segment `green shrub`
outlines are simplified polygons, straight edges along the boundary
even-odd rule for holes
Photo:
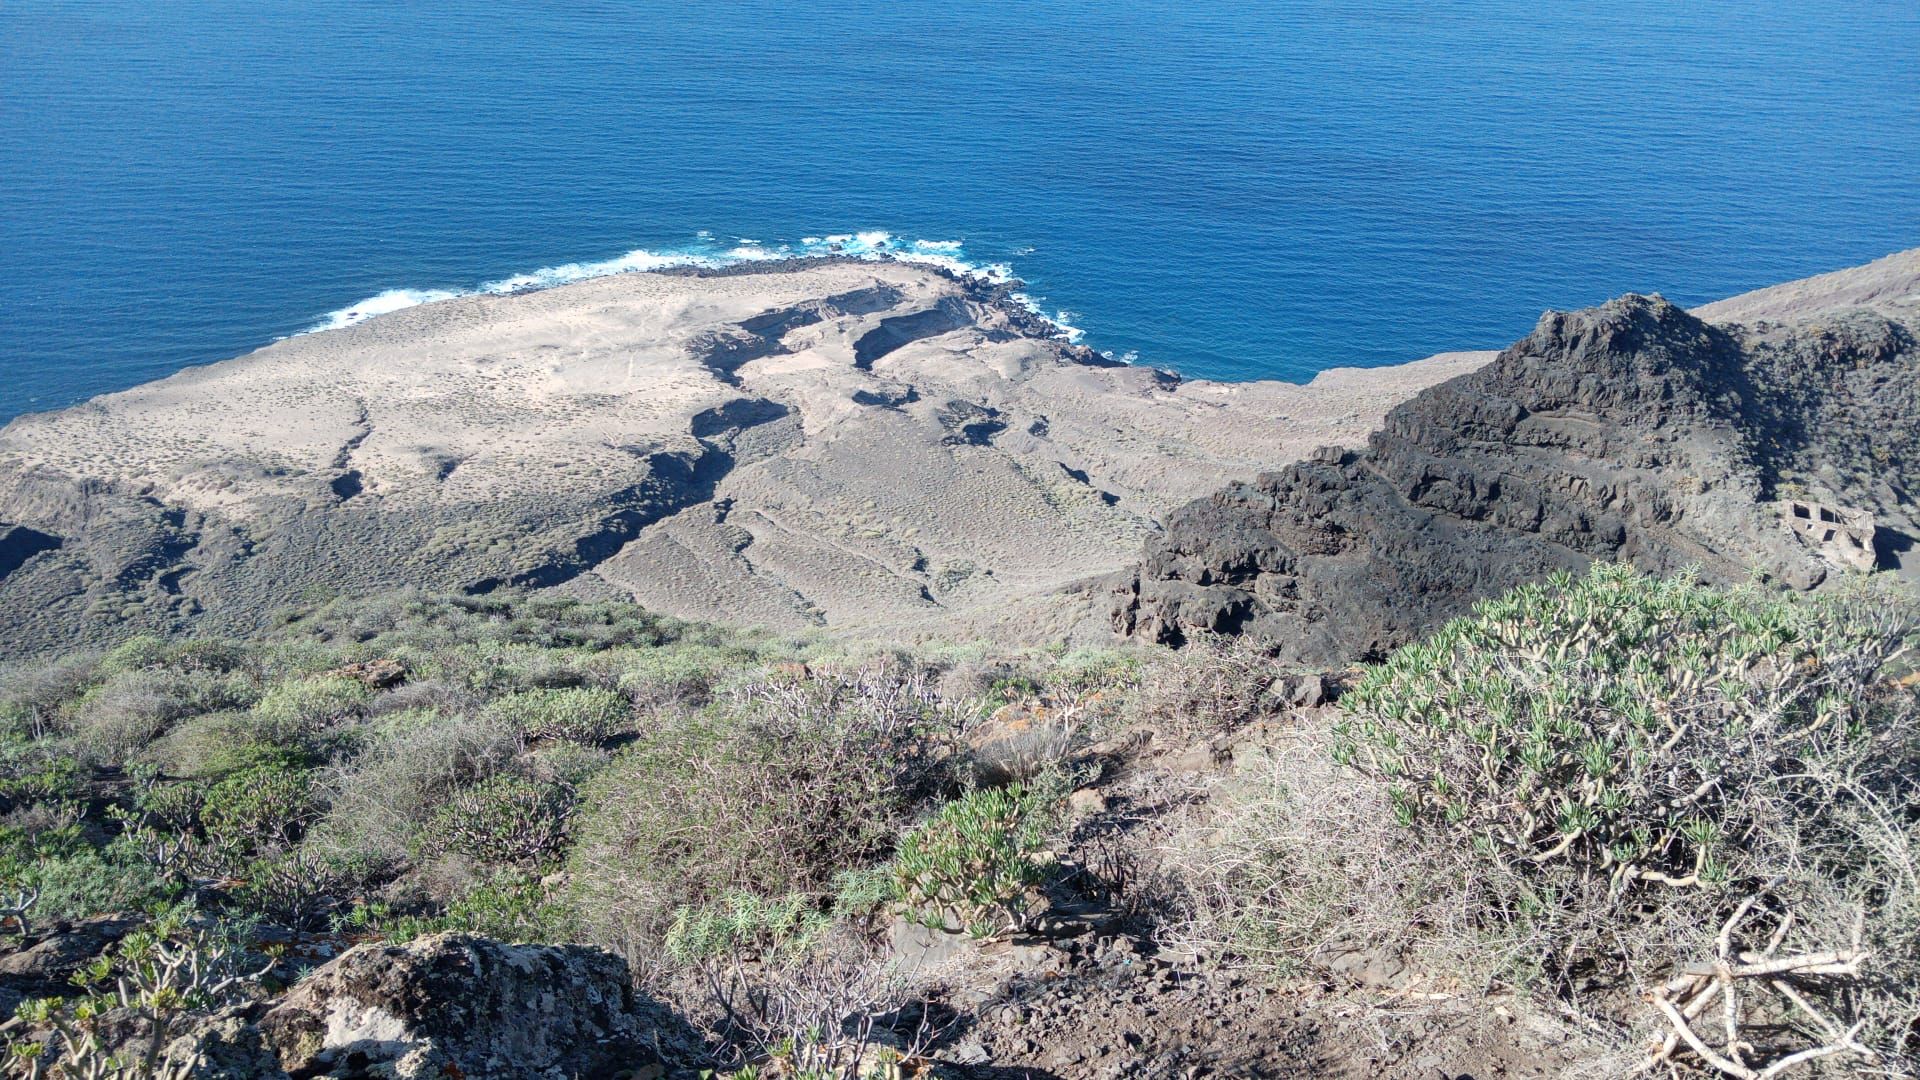
[[[150,867],[119,849],[100,850],[87,842],[81,825],[70,824],[31,835],[18,828],[0,826],[0,895],[0,901],[10,901],[23,892],[36,896],[28,917],[36,924],[138,910],[171,893],[169,887],[154,876]]]
[[[247,914],[264,916],[279,924],[302,929],[322,927],[344,897],[359,895],[393,873],[393,865],[358,852],[323,851],[305,845],[289,849],[270,849],[243,864],[236,873],[242,882],[231,896],[232,903]]]
[[[435,653],[433,666],[426,673],[480,694],[491,696],[534,689],[577,686],[582,680],[573,663],[574,657],[564,650],[514,642],[489,642],[465,644]]]
[[[198,811],[211,856],[219,859],[222,866],[236,867],[260,853],[285,850],[296,844],[320,809],[314,795],[311,772],[279,762],[271,762],[239,770],[207,787]]]
[[[1888,661],[1909,645],[1908,628],[1845,599],[1803,601],[1756,589],[1720,590],[1682,578],[1657,582],[1618,566],[1598,565],[1584,581],[1564,575],[1490,602],[1370,671],[1343,703],[1349,721],[1336,729],[1335,755],[1391,782],[1396,817],[1408,827],[1438,830],[1520,867],[1558,862],[1625,887],[1644,882],[1718,886],[1755,872],[1737,852],[1781,803],[1817,815],[1825,793],[1795,780],[1813,768],[1863,765],[1904,714],[1879,686]]]
[[[145,748],[138,756],[140,761],[169,775],[215,781],[238,771],[266,764],[281,764],[291,767],[308,767],[318,760],[305,744],[261,741],[259,727],[250,714],[227,712],[191,717]]]
[[[435,933],[454,931],[474,933],[509,942],[558,943],[572,940],[575,933],[572,912],[536,874],[516,869],[502,869],[460,891],[436,914],[412,914],[395,912],[390,905],[378,902],[357,907],[338,922],[340,930],[372,930],[400,943]]]
[[[163,781],[158,774],[148,770],[137,770],[133,774],[136,784],[132,798],[132,813],[123,815],[123,819],[139,821],[173,834],[185,834],[199,830],[201,813],[207,799],[208,783],[188,781]]]
[[[489,864],[537,865],[558,853],[566,841],[568,820],[572,812],[571,800],[561,788],[503,773],[456,792],[429,822],[424,839],[428,848],[448,850]]]
[[[930,927],[965,932],[981,937],[1023,929],[1030,909],[1029,893],[1045,880],[1049,866],[1040,856],[1057,816],[1058,796],[1045,789],[1016,784],[1001,788],[975,789],[944,805],[929,821],[903,835],[893,862],[893,894],[912,919]]]
[[[344,721],[357,718],[363,714],[372,696],[371,690],[355,678],[333,675],[316,675],[287,679],[268,688],[252,708],[259,738],[264,741],[291,745],[309,741]]]
[[[1910,1022],[1920,1009],[1920,749],[1913,669],[1916,598],[1879,580],[1809,596],[1649,579],[1602,565],[1581,579],[1562,576],[1493,601],[1370,670],[1346,697],[1331,731],[1305,723],[1222,787],[1211,823],[1169,847],[1188,884],[1189,933],[1280,970],[1356,956],[1398,958],[1441,980],[1550,993],[1598,1029],[1647,1036],[1666,1022],[1637,1003],[1685,969],[1710,964],[1725,952],[1813,954],[1856,947],[1871,955],[1864,978],[1807,983],[1800,992],[1890,1062],[1910,1066]],[[1782,998],[1747,995],[1741,1023],[1785,1033],[1802,1019]]]
[[[583,789],[609,765],[613,756],[607,749],[567,742],[554,742],[535,748],[527,757],[530,773],[536,778],[573,790]]]
[[[528,740],[560,740],[596,746],[623,727],[630,718],[631,707],[627,699],[615,691],[597,688],[562,688],[525,691],[508,695],[487,705],[487,713],[520,732]]]
[[[643,709],[656,709],[677,705],[702,705],[708,701],[714,686],[728,674],[753,661],[739,650],[691,645],[678,645],[627,656],[624,668],[616,677],[617,687]]]
[[[0,797],[11,807],[48,803],[72,803],[84,797],[86,773],[78,761],[65,757],[44,757],[36,755],[31,759],[0,765]]]
[[[248,671],[252,666],[250,649],[245,643],[214,639],[194,639],[170,640],[152,635],[138,635],[121,643],[100,658],[96,674],[103,678],[126,672],[164,668],[183,673],[204,673],[223,674]]]
[[[1111,649],[1082,647],[1062,651],[1056,656],[1049,657],[1046,678],[1046,692],[1053,695],[1080,696],[1095,694],[1113,694],[1131,689],[1137,685],[1144,667],[1142,656],[1134,652]]]
[[[149,669],[163,665],[170,655],[170,649],[165,639],[152,634],[141,634],[130,638],[113,647],[100,657],[96,671],[99,677],[110,677],[114,675]]]

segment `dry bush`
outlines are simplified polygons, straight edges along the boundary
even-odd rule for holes
[[[682,998],[687,1012],[702,1022],[723,1070],[761,1061],[767,1071],[722,1075],[790,1076],[821,1080],[865,1080],[891,1074],[885,1064],[917,1057],[937,1036],[924,1011],[910,1010],[911,989],[884,953],[846,935],[835,935],[812,950],[771,963],[749,965],[720,959],[700,966],[702,995]]]
[[[41,739],[63,730],[61,711],[65,704],[78,696],[94,681],[99,655],[86,652],[77,652],[58,657],[0,663],[0,730],[18,738]]]
[[[1352,954],[1413,955],[1426,966],[1473,986],[1486,986],[1541,954],[1547,943],[1522,928],[1488,925],[1479,915],[1503,889],[1480,880],[1487,870],[1468,848],[1451,845],[1421,850],[1394,820],[1388,788],[1332,763],[1328,725],[1305,722],[1286,741],[1246,766],[1215,793],[1213,812],[1193,825],[1163,850],[1163,865],[1185,889],[1184,921],[1170,930],[1172,937],[1245,956],[1258,965],[1290,976]]]
[[[465,715],[478,712],[485,705],[485,698],[463,686],[440,679],[411,679],[377,696],[369,705],[368,715],[376,718],[387,714],[419,711],[434,712],[447,716]]]
[[[944,773],[934,736],[950,729],[952,722],[917,670],[897,663],[872,663],[855,669],[770,680],[735,688],[723,704],[664,722],[625,750],[584,793],[585,812],[570,865],[583,918],[604,942],[657,943],[675,910],[743,890],[768,897],[797,893],[826,894],[837,871],[881,860],[917,807],[938,790]]]
[[[1036,703],[1032,711],[1037,714],[1016,725],[991,732],[991,737],[974,738],[965,759],[972,782],[980,786],[991,787],[1030,781],[1047,773],[1068,771],[1069,760],[1082,741],[1082,729],[1077,716],[1056,707],[1047,707]]]
[[[331,810],[312,841],[333,852],[358,851],[396,861],[404,857],[419,830],[455,791],[480,782],[510,766],[519,748],[519,734],[498,718],[451,716],[430,712],[409,712],[382,716],[361,735],[359,754],[331,768],[322,782]]]
[[[175,671],[163,668],[142,668],[118,671],[84,693],[67,708],[66,727],[72,732],[74,749],[96,763],[118,765],[125,761],[186,717],[248,706],[256,693],[251,679],[243,674],[201,670]]]
[[[1271,692],[1275,679],[1283,673],[1263,647],[1245,638],[1195,633],[1180,650],[1165,653],[1141,667],[1138,686],[1129,703],[1135,719],[1183,739],[1232,730],[1272,710]]]

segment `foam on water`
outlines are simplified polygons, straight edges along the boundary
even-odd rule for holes
[[[387,290],[354,304],[323,315],[308,332],[313,332],[343,328],[375,316],[434,301],[453,298],[463,294],[456,290],[436,289],[421,290],[400,288]]]
[[[808,257],[835,256],[926,264],[994,285],[1018,282],[1010,263],[969,260],[962,240],[916,239],[898,242],[891,233],[880,229],[802,238],[798,242],[769,244],[739,236],[722,243],[710,230],[701,230],[691,244],[668,250],[635,249],[617,257],[598,261],[565,263],[516,274],[463,289],[429,289],[393,288],[322,316],[303,333],[341,329],[371,317],[426,303],[477,294],[500,295],[547,288],[609,275],[693,266],[707,268]],[[1079,316],[1064,311],[1048,314],[1029,293],[1014,292],[1012,298],[1057,328],[1058,336],[1070,342],[1080,342],[1086,331],[1068,321]]]

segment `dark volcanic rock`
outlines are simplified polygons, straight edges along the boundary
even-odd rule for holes
[[[1501,590],[1597,560],[1623,560],[1662,575],[1695,565],[1711,580],[1737,580],[1754,570],[1795,589],[1814,588],[1851,562],[1833,528],[1791,528],[1795,502],[1813,509],[1812,522],[1864,519],[1883,567],[1895,569],[1913,527],[1912,492],[1920,462],[1920,355],[1911,326],[1870,310],[1851,311],[1802,325],[1713,326],[1657,297],[1630,295],[1595,309],[1545,315],[1534,332],[1481,370],[1428,389],[1393,411],[1362,453],[1333,450],[1176,510],[1116,592],[1114,617],[1119,631],[1177,645],[1195,631],[1256,634],[1296,661],[1327,662],[1374,658]]]

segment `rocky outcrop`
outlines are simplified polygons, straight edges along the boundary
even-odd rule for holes
[[[1631,295],[1587,311],[1547,314],[1533,332],[1486,367],[1427,390],[1393,411],[1363,451],[1327,450],[1249,483],[1235,484],[1175,512],[1112,597],[1117,630],[1175,645],[1199,631],[1255,635],[1292,660],[1324,664],[1376,657],[1504,589],[1597,560],[1622,560],[1661,575],[1696,566],[1709,579],[1736,581],[1755,571],[1797,590],[1815,588],[1852,564],[1913,573],[1914,497],[1920,490],[1920,297],[1910,288],[1906,300],[1825,312],[1806,322],[1713,325],[1657,297]],[[1843,508],[1850,528],[1869,521],[1871,552],[1849,562],[1840,533],[1797,526],[1793,506]],[[1798,311],[1812,302],[1793,292]]]
[[[673,1022],[665,1009],[637,999],[624,961],[610,953],[584,946],[510,945],[468,934],[440,934],[402,945],[370,944],[355,947],[309,975],[264,1015],[257,1025],[291,1077],[512,1078],[659,1076],[664,1072],[662,1046],[674,1047]]]

